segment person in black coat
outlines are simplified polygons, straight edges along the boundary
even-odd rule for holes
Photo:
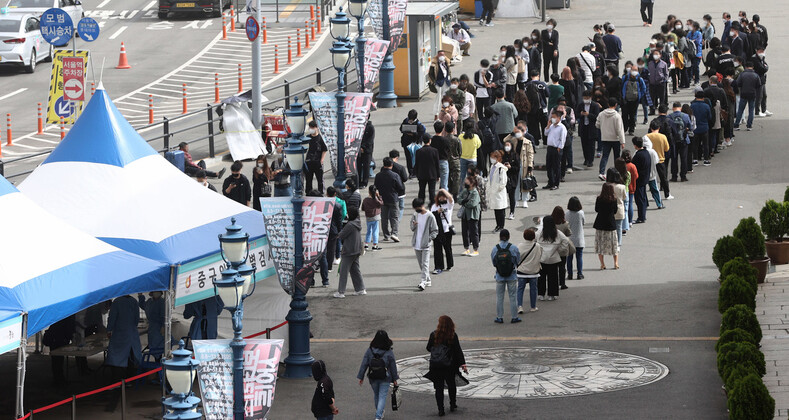
[[[338,235],[342,228],[343,216],[341,206],[335,205],[333,208],[332,216],[325,254],[327,255],[328,272],[332,270],[337,254]],[[328,186],[326,193],[326,197],[336,197],[336,191],[333,186]],[[324,282],[323,286],[328,288],[328,282]]]
[[[554,73],[558,74],[559,52],[559,33],[555,30],[556,22],[554,19],[549,19],[546,23],[546,28],[541,33],[540,39],[542,43],[543,64],[545,80],[549,80],[549,76]],[[551,65],[553,70],[554,71],[548,72]]]
[[[381,210],[381,230],[383,231],[384,239],[387,240],[393,236],[397,238],[399,230],[400,210],[400,197],[405,195],[405,189],[403,179],[407,179],[407,175],[403,173],[399,174],[393,170],[394,161],[389,157],[383,158],[383,167],[375,177],[374,184],[380,195],[383,202]],[[399,165],[400,170],[404,172],[404,168]],[[390,153],[398,151],[394,150]]]
[[[245,206],[249,206],[252,196],[252,192],[249,180],[240,172],[243,166],[242,161],[235,161],[231,166],[232,175],[224,180],[222,190],[224,195],[229,198]]]
[[[75,316],[71,315],[54,324],[48,328],[43,337],[43,344],[53,350],[70,344],[75,331]],[[56,386],[61,386],[66,384],[66,379],[64,373],[64,366],[65,356],[51,356],[51,367],[53,378],[53,384]]]
[[[595,149],[598,135],[598,131],[595,126],[597,118],[601,110],[600,104],[592,100],[592,91],[588,90],[583,93],[582,100],[576,105],[575,109],[576,121],[583,151],[584,163],[585,167],[592,167],[594,163]]]
[[[457,408],[456,399],[456,378],[468,383],[460,374],[459,369],[468,372],[463,352],[459,342],[459,338],[455,331],[454,321],[447,315],[442,315],[439,319],[437,328],[430,335],[426,348],[431,355],[429,371],[424,377],[432,381],[434,385],[436,400],[440,417],[445,414],[444,405],[444,389],[445,383],[449,393],[450,411],[454,412]]]
[[[405,168],[398,163],[400,155],[399,151],[394,149],[389,152],[389,158],[392,159],[392,169],[395,173],[399,175],[404,185],[409,179],[409,174]]]
[[[374,149],[375,131],[372,121],[368,119],[361,142],[357,158],[357,167],[358,183],[360,188],[366,188],[368,184],[370,171],[370,165]]]
[[[635,223],[644,223],[646,219],[647,197],[646,188],[649,182],[651,167],[651,157],[649,153],[643,146],[643,139],[640,137],[633,137],[632,142],[637,151],[633,157],[631,162],[635,165],[638,173],[638,177],[636,183],[635,201],[638,209],[638,216]]]
[[[418,120],[418,113],[414,108],[408,112],[408,116],[403,121],[400,126],[401,138],[401,146],[404,150],[409,176],[415,176],[412,163],[412,157],[408,148],[409,144],[421,142],[422,138],[426,132],[426,127]],[[404,129],[405,125],[408,129]],[[414,131],[410,129],[416,129]]]
[[[431,139],[426,139],[425,145],[416,152],[415,157],[415,165],[414,169],[418,180],[419,186],[418,198],[425,200],[425,187],[427,186],[431,203],[435,195],[435,185],[439,178],[439,154],[437,149],[431,146]]]

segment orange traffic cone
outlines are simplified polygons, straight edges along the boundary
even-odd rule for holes
[[[117,64],[116,69],[130,69],[131,67],[128,62],[125,47],[123,42],[122,41],[121,45],[119,61],[118,66]]]

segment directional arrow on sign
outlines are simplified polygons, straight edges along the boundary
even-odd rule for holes
[[[86,34],[81,37],[85,38],[85,40],[89,41],[93,41],[94,39],[91,35],[87,34]]]
[[[71,114],[72,106],[70,102],[64,101],[59,101],[57,104],[57,108],[56,113],[59,115],[63,116],[67,116]]]
[[[64,100],[82,100],[83,84],[79,79],[68,79],[64,84]]]

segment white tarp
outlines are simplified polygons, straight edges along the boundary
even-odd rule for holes
[[[521,18],[534,17],[538,16],[537,10],[538,10],[534,1],[514,0],[499,0],[496,16],[512,18]]]
[[[223,117],[226,139],[231,156],[234,161],[237,160],[256,159],[259,155],[267,153],[265,146],[259,131],[254,127],[251,117],[251,112],[245,103],[229,103],[225,106]]]

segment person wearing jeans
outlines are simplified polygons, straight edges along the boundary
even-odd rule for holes
[[[520,260],[520,256],[518,248],[509,242],[510,234],[507,229],[502,229],[499,233],[500,243],[493,248],[491,255],[491,261],[495,269],[496,291],[497,299],[496,304],[497,316],[494,323],[503,323],[503,316],[504,310],[503,306],[505,287],[509,296],[511,319],[511,323],[517,323],[523,321],[518,317],[517,300],[516,294],[517,288],[517,267]],[[499,271],[500,258],[502,253],[506,253],[508,250],[512,269],[509,273],[503,273]]]
[[[525,242],[519,245],[519,262],[517,268],[517,276],[518,280],[517,295],[518,313],[523,313],[523,295],[527,284],[529,285],[530,295],[530,312],[534,312],[538,310],[536,305],[537,297],[537,282],[541,267],[540,262],[542,255],[542,248],[535,240],[536,235],[534,229],[530,228],[524,231],[523,236]]]
[[[392,341],[389,337],[387,332],[383,330],[378,330],[375,335],[364,355],[357,376],[360,386],[364,383],[365,372],[373,391],[374,401],[376,412],[374,418],[378,420],[383,419],[387,400],[388,392],[391,382],[397,387],[397,380],[399,379],[395,357],[392,350]],[[383,368],[380,362],[372,362],[375,360],[382,360]]]
[[[462,208],[462,214],[460,212],[463,245],[465,250],[462,255],[473,256],[478,256],[479,240],[479,227],[478,223],[481,213],[481,202],[479,193],[477,189],[477,179],[473,176],[468,176],[464,182],[464,188],[457,197],[458,203]]]
[[[753,124],[755,105],[755,101],[757,96],[757,92],[761,89],[761,80],[758,74],[754,70],[752,61],[747,61],[745,65],[745,69],[734,82],[735,86],[739,87],[740,98],[734,125],[734,130],[738,130],[746,104],[748,109],[747,129],[751,129]]]

